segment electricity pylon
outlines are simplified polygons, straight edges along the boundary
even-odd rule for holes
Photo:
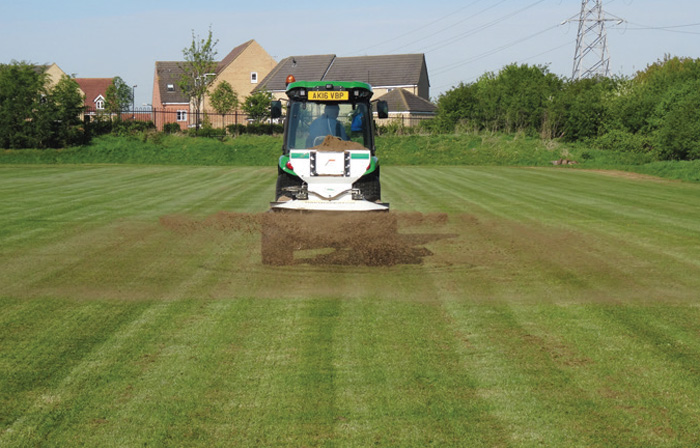
[[[580,15],[569,19],[563,23],[578,21],[578,32],[573,66],[572,79],[590,78],[598,76],[609,77],[610,57],[607,42],[606,22],[616,21],[618,25],[624,21],[616,17],[607,17],[603,10],[602,0],[582,0]]]

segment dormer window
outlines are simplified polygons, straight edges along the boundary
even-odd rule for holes
[[[175,90],[175,88],[174,84],[167,84],[167,91],[171,92]]]
[[[97,110],[104,110],[105,108],[105,101],[101,94],[95,100],[95,106]]]
[[[256,84],[258,81],[258,73],[256,72],[251,72],[250,77],[251,83]]]

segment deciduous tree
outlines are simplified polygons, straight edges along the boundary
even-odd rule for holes
[[[108,87],[105,93],[105,111],[111,115],[115,115],[119,119],[121,119],[121,113],[128,110],[133,101],[133,91],[131,87],[124,82],[122,78],[116,76]]]
[[[10,64],[0,66],[0,148],[29,148],[38,147],[37,130],[37,122],[39,106],[45,100],[47,92],[46,88],[47,77],[43,71],[38,67],[25,62],[14,61]]]
[[[49,88],[49,79],[42,67],[23,62],[14,62],[7,65],[0,65],[0,148],[34,148],[63,147],[83,143],[82,123],[83,101],[78,84],[72,79],[66,76],[62,77],[55,86]]]
[[[218,83],[209,97],[209,101],[216,112],[222,115],[222,124],[224,115],[233,111],[237,107],[239,102],[237,94],[233,88],[228,82],[224,80]]]
[[[210,28],[206,39],[195,35],[193,30],[192,35],[192,41],[191,45],[183,50],[183,54],[185,61],[180,67],[183,73],[179,81],[180,88],[188,95],[196,117],[196,129],[199,129],[199,119],[204,96],[215,75],[216,64],[215,59],[217,52],[215,48],[219,40],[213,40],[212,30]]]
[[[246,98],[242,108],[250,120],[251,118],[255,123],[259,123],[270,117],[270,108],[272,99],[272,95],[270,91],[261,90],[252,94]]]

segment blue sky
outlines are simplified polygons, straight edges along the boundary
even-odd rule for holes
[[[210,26],[217,40],[218,58],[223,58],[233,47],[254,38],[277,60],[291,55],[332,54],[343,56],[414,53],[425,53],[433,98],[461,82],[470,83],[486,72],[496,72],[509,62],[548,65],[551,72],[564,76],[571,76],[577,23],[561,23],[579,14],[581,0],[444,0],[437,2],[422,0],[324,2],[310,0],[254,2],[211,0],[204,2],[173,0],[122,0],[118,2],[25,0],[17,1],[0,0],[0,63],[22,60],[40,64],[56,62],[67,73],[83,77],[122,77],[129,85],[136,85],[136,104],[151,103],[154,63],[158,60],[182,60],[182,50],[192,42],[192,32],[204,37]],[[607,28],[612,74],[630,75],[667,54],[700,58],[700,3],[696,0],[606,0],[603,5],[607,13],[627,22]]]

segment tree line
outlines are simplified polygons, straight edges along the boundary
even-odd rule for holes
[[[64,76],[53,85],[45,71],[45,67],[23,62],[14,61],[9,64],[0,64],[0,148],[10,149],[31,148],[60,148],[88,143],[91,138],[83,118],[85,110],[83,97],[78,84],[72,77]],[[114,116],[121,117],[121,112],[128,109],[132,101],[132,89],[119,77],[115,77],[105,93],[104,114],[108,117]]]
[[[569,80],[550,73],[546,67],[510,64],[497,73],[487,73],[473,83],[460,85],[439,96],[437,118],[426,125],[432,132],[452,132],[461,130],[502,132],[507,133],[521,132],[571,142],[581,141],[605,149],[646,153],[658,160],[700,160],[700,60],[667,56],[629,78],[619,77]]]
[[[76,81],[66,76],[62,77],[53,88],[49,88],[49,80],[43,68],[22,62],[14,62],[10,64],[0,64],[0,148],[58,148],[82,143],[84,135],[82,123],[83,100]]]
[[[0,149],[49,148],[62,148],[88,144],[93,136],[108,133],[121,135],[153,128],[153,122],[122,121],[122,113],[130,109],[133,99],[133,90],[117,75],[105,92],[104,109],[89,121],[84,121],[85,107],[79,85],[72,77],[64,76],[54,85],[45,71],[45,67],[25,62],[14,61],[8,64],[0,64]],[[226,114],[239,106],[238,96],[231,86],[224,81],[209,92],[212,106],[218,114]],[[251,119],[258,122],[269,116],[269,106],[272,95],[268,92],[258,92],[247,97],[241,106]],[[179,124],[174,125],[179,131]]]

